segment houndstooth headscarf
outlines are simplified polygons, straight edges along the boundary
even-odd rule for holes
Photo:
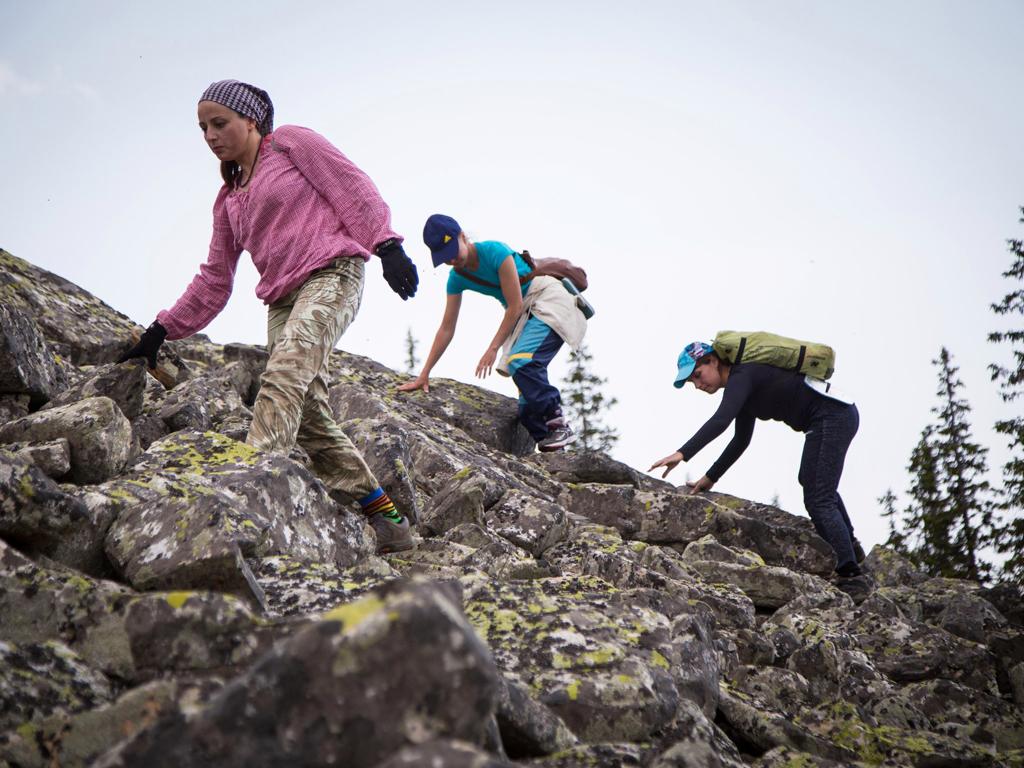
[[[230,79],[213,83],[204,92],[200,101],[209,100],[225,106],[256,121],[260,135],[265,136],[273,131],[274,107],[267,92],[254,86],[236,80]]]

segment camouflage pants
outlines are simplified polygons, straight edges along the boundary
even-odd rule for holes
[[[357,448],[335,423],[328,401],[328,359],[336,344],[357,313],[361,301],[364,281],[364,262],[361,258],[341,257],[313,273],[302,286],[271,305],[268,312],[268,349],[270,356],[253,410],[253,421],[245,442],[256,449],[287,455],[296,442],[308,453],[316,476],[330,487],[341,490],[358,499],[376,490],[379,484]]]

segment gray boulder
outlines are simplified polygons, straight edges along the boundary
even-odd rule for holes
[[[18,459],[38,468],[48,477],[57,480],[68,474],[71,468],[71,454],[70,445],[66,439],[60,438],[49,442],[20,444],[16,443],[8,444],[7,449]]]
[[[87,666],[83,659],[62,643],[54,641],[20,644],[0,641],[0,733],[17,730],[30,733],[33,727],[30,721],[56,714],[66,715],[95,707],[113,698],[113,688],[108,678]]]
[[[667,618],[650,611],[606,599],[607,587],[598,579],[564,577],[540,581],[500,583],[471,577],[463,580],[467,616],[493,650],[498,667],[515,682],[529,683],[540,701],[558,715],[578,738],[591,743],[642,740],[671,720],[680,697],[671,673],[672,644]]]
[[[60,438],[67,440],[71,453],[71,470],[69,474],[71,481],[81,485],[99,483],[122,472],[131,458],[133,441],[131,425],[114,402],[107,397],[91,397],[79,402],[36,413],[0,426],[0,443],[25,442],[45,443]]]
[[[28,395],[31,404],[37,407],[49,400],[62,389],[63,382],[52,351],[47,344],[42,334],[30,316],[13,305],[3,302],[0,306],[0,394],[11,395]]]
[[[266,654],[254,668],[213,697],[208,707],[192,716],[167,717],[99,760],[98,767],[206,765],[233,766],[327,765],[374,766],[402,748],[442,737],[481,745],[497,701],[500,680],[489,653],[462,616],[453,594],[433,582],[413,582],[374,594],[325,615],[321,623],[309,627]]]
[[[486,523],[493,532],[540,558],[545,551],[567,536],[568,525],[567,516],[563,507],[539,497],[513,490],[504,495],[499,502],[488,508],[485,514]]]
[[[75,526],[88,521],[88,510],[83,502],[65,493],[37,467],[4,450],[0,450],[0,537],[18,544],[32,546],[41,546],[57,542]]]
[[[52,399],[44,406],[43,410],[72,404],[90,397],[105,397],[114,401],[122,413],[129,421],[133,420],[141,413],[147,382],[146,366],[143,360],[138,359],[119,364],[111,364],[99,366],[91,371],[81,380]]]
[[[65,348],[74,365],[93,365],[114,362],[131,346],[130,333],[133,325],[130,320],[78,286],[54,274],[39,268],[5,251],[0,248],[0,295],[5,305],[15,307],[33,318],[48,342]]]

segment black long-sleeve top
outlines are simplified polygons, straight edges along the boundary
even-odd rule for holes
[[[719,458],[705,474],[716,483],[746,449],[750,442],[757,419],[782,421],[798,432],[804,432],[818,404],[825,397],[805,384],[803,374],[762,364],[749,363],[732,365],[723,393],[722,402],[714,415],[679,450],[687,462],[709,443],[723,433],[730,423],[735,422],[735,434]]]

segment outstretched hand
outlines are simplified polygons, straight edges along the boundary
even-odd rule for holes
[[[647,472],[650,472],[657,468],[667,467],[662,475],[662,478],[666,477],[683,459],[682,453],[678,451],[654,463]]]
[[[695,482],[695,483],[687,481],[686,484],[690,489],[690,495],[692,495],[711,490],[715,483],[715,482],[705,475]]]
[[[427,394],[429,391],[429,380],[427,376],[421,374],[413,380],[397,387],[398,391],[412,391],[421,390]]]
[[[483,378],[489,375],[493,368],[497,355],[496,351],[488,348],[480,360],[476,369],[476,378]]]

